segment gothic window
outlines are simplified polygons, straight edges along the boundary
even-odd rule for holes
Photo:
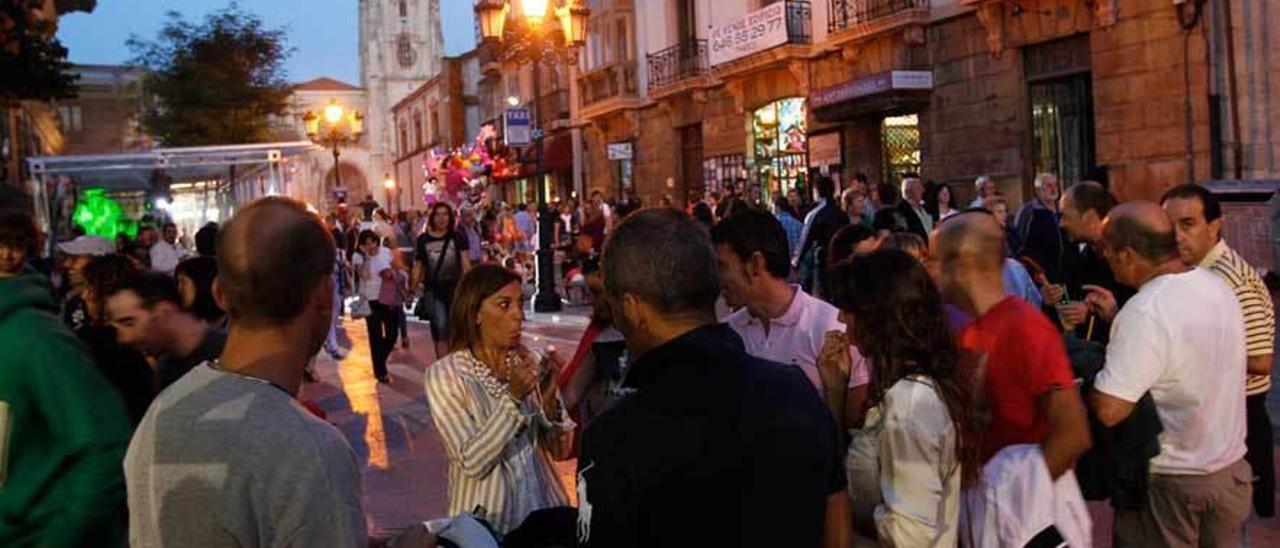
[[[399,16],[402,18],[407,18],[408,14],[407,2],[404,0],[400,0],[398,4],[399,4]]]
[[[397,59],[402,68],[409,68],[413,66],[416,61],[416,53],[413,48],[410,36],[406,33],[401,33],[397,39],[396,47]]]
[[[415,110],[413,114],[413,129],[415,142],[417,143],[417,147],[421,147],[425,144],[423,132],[423,124],[421,112]]]

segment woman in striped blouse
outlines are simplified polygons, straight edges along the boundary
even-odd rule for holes
[[[435,426],[441,435],[449,461],[449,515],[483,509],[482,515],[501,535],[512,531],[534,510],[568,505],[567,496],[552,467],[551,458],[565,458],[570,452],[574,424],[565,413],[555,381],[559,362],[520,347],[523,318],[520,276],[495,264],[477,266],[461,277],[450,313],[449,346],[451,353],[426,369],[425,389]]]

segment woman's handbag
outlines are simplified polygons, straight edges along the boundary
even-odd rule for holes
[[[351,306],[351,317],[356,319],[367,318],[372,315],[372,308],[369,300],[363,296],[358,296],[353,302]]]
[[[449,245],[453,238],[448,238],[445,241],[437,258],[436,265],[432,274],[424,283],[425,288],[423,294],[417,301],[414,308],[414,315],[420,320],[432,323],[438,321],[435,317],[436,308],[435,304],[436,298],[432,286],[438,279]],[[423,256],[424,262],[429,256]]]

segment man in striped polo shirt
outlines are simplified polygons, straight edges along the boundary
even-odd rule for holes
[[[1184,264],[1205,268],[1217,275],[1233,289],[1242,309],[1245,325],[1247,361],[1246,396],[1247,436],[1247,459],[1254,472],[1253,502],[1255,511],[1259,517],[1274,517],[1275,473],[1273,459],[1272,426],[1264,403],[1271,386],[1270,375],[1272,366],[1276,320],[1269,291],[1255,270],[1221,238],[1221,208],[1215,197],[1204,187],[1193,184],[1183,184],[1170,189],[1162,196],[1161,203],[1175,225],[1179,254]]]

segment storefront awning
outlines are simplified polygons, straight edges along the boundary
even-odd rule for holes
[[[927,107],[933,88],[932,71],[894,70],[863,78],[850,80],[840,84],[811,92],[808,98],[808,107],[819,120],[826,122],[838,121],[870,114],[893,114],[905,111],[913,111]]]

